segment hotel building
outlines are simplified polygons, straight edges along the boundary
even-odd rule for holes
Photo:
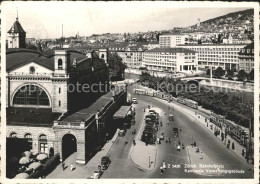
[[[183,44],[176,47],[189,49],[198,52],[198,67],[201,68],[207,68],[211,67],[214,69],[218,68],[219,66],[223,68],[224,69],[228,69],[239,70],[239,58],[238,58],[240,50],[245,47],[245,44],[188,44],[185,45]]]
[[[164,71],[175,72],[179,72],[197,70],[198,62],[197,58],[198,54],[196,51],[191,50],[184,48],[154,48],[156,49],[149,50],[144,52],[144,63],[143,63],[147,68],[149,70]]]

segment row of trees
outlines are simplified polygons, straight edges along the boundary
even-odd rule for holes
[[[175,97],[180,96],[196,101],[201,106],[206,109],[210,110],[216,113],[221,115],[225,115],[227,119],[229,119],[240,125],[245,127],[249,127],[249,117],[253,118],[253,114],[245,100],[243,98],[244,94],[241,92],[233,92],[235,93],[227,92],[215,92],[212,90],[197,86],[198,87],[194,88],[194,82],[192,88],[190,83],[186,83],[178,79],[165,78],[152,76],[144,71],[140,77],[140,82],[153,89],[162,91],[170,94]],[[252,95],[250,100],[253,101],[253,95]]]
[[[234,80],[231,78],[235,77],[235,73],[234,70],[230,70],[230,69],[225,70],[221,67],[216,68],[218,69],[212,71],[213,75],[218,78],[220,78],[224,76],[228,78],[229,79],[231,79]],[[252,69],[250,73],[246,73],[244,70],[240,70],[236,76],[238,81],[253,80],[254,80],[254,69]],[[210,69],[208,69],[206,73],[208,74],[206,75],[210,75]]]

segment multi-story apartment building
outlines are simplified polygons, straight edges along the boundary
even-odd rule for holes
[[[207,68],[212,67],[213,69],[216,68],[221,67],[224,69],[228,69],[239,70],[239,64],[238,53],[239,53],[241,49],[245,47],[245,44],[194,44],[188,45],[180,45],[176,46],[179,47],[189,49],[198,52],[198,67],[201,68]]]
[[[181,34],[176,34],[170,33],[172,34],[164,34],[159,36],[159,42],[160,48],[169,48],[174,47],[180,44],[185,44],[185,35]]]
[[[239,70],[243,70],[248,73],[253,69],[254,69],[254,42],[252,42],[252,43],[246,46],[238,53],[239,55],[238,60],[239,58]]]
[[[147,68],[149,70],[164,71],[175,72],[192,71],[197,70],[198,62],[197,57],[198,53],[195,51],[184,48],[156,48],[154,49],[145,51],[144,54],[144,64]]]
[[[142,47],[133,46],[132,47],[120,48],[110,48],[108,49],[112,52],[115,52],[121,57],[123,62],[128,66],[126,67],[133,68],[138,68],[142,65],[143,59],[143,55],[144,49],[140,48]]]

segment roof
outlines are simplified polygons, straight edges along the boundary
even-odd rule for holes
[[[29,49],[23,49],[17,48],[19,49],[8,49],[6,53],[6,71],[10,71],[18,67],[22,66],[31,62],[34,62],[40,65],[53,71],[54,71],[54,50],[49,50],[43,53],[39,52]],[[89,58],[84,54],[78,51],[72,50],[68,50],[70,53],[70,65],[72,65],[75,58],[78,60],[87,59],[79,65],[81,67],[77,67],[78,69],[89,67],[91,63],[92,63],[90,58]],[[93,57],[94,68],[96,66],[103,65],[105,64],[103,60],[98,58]]]
[[[131,108],[131,106],[121,106],[121,108],[115,113],[113,117],[116,118],[125,118],[127,114]]]
[[[179,44],[181,45],[177,45],[180,46],[242,46],[246,44]]]
[[[185,35],[181,33],[165,33],[159,36],[173,35]]]
[[[251,43],[247,45],[242,49],[240,51],[238,54],[241,55],[250,55],[254,56],[254,51],[253,53],[254,46],[254,42]]]
[[[96,113],[97,113],[98,110],[100,110],[110,102],[112,101],[112,92],[109,92],[98,99],[88,107],[84,109],[78,111],[72,114],[69,114],[62,119],[60,120],[63,122],[78,122],[85,121]]]
[[[144,52],[164,52],[179,53],[195,53],[197,52],[189,49],[183,48],[155,48],[147,51]]]
[[[7,119],[7,125],[19,126],[23,126],[42,127],[52,127],[53,125],[53,121],[58,119],[59,116],[61,116],[61,113],[53,113],[51,108],[45,108],[47,109],[40,108],[42,109],[30,108],[22,108],[14,107],[10,107],[6,109]]]
[[[18,18],[17,18],[13,25],[8,32],[9,33],[13,33],[11,32],[18,33],[26,33],[23,29],[21,25],[18,20]]]

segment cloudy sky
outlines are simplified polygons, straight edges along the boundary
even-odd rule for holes
[[[176,2],[105,2],[99,3],[101,2],[5,2],[4,6],[5,10],[1,12],[6,15],[6,29],[9,30],[15,20],[17,12],[16,9],[18,9],[19,15],[19,21],[24,29],[27,33],[27,38],[53,38],[60,37],[62,24],[64,28],[64,36],[75,36],[78,31],[81,36],[88,36],[92,34],[109,33],[140,32],[139,31],[159,30],[170,29],[177,26],[181,27],[195,24],[198,18],[202,21],[232,12],[248,9],[248,7],[226,8],[209,5],[212,7],[203,7],[196,5],[188,8],[182,4],[176,4]]]

